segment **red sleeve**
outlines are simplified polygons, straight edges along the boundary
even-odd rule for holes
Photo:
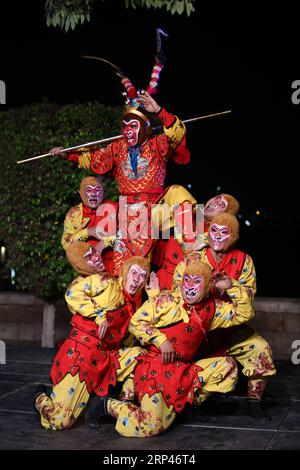
[[[186,137],[183,137],[183,138],[180,143],[172,154],[171,159],[177,164],[188,164],[190,161],[190,152],[186,147]]]
[[[160,112],[157,115],[158,118],[162,123],[165,128],[171,127],[173,125],[176,118],[174,115],[168,112],[167,112],[165,108],[161,108]]]
[[[67,156],[67,160],[72,161],[76,163],[80,162],[79,161],[79,153],[68,153]]]

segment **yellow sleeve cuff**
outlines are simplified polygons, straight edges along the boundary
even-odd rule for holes
[[[156,347],[160,348],[160,347],[164,342],[168,340],[167,336],[165,334],[161,333],[160,332],[159,336],[156,337],[151,343],[155,345]]]
[[[102,241],[103,241],[105,247],[107,247],[112,246],[116,238],[116,236],[112,235],[114,236],[104,237]]]
[[[95,323],[99,326],[105,321],[106,321],[106,316],[104,313],[103,316],[99,317],[101,316],[97,316],[95,319]]]
[[[88,229],[83,229],[78,232],[74,234],[74,238],[79,241],[86,241],[88,238],[89,237],[88,233]]]
[[[83,151],[79,157],[78,166],[81,169],[90,169],[91,155],[92,154],[88,151]]]

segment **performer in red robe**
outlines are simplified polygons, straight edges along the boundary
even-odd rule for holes
[[[138,347],[122,347],[131,317],[141,303],[141,293],[146,284],[150,269],[149,263],[141,257],[132,257],[123,264],[120,278],[114,278],[103,271],[104,267],[98,252],[94,247],[84,242],[72,242],[67,249],[67,257],[76,270],[83,274],[72,282],[64,296],[72,314],[71,325],[71,330],[68,337],[59,345],[58,351],[54,358],[50,374],[53,385],[50,397],[44,392],[39,393],[35,399],[35,408],[40,413],[42,426],[48,429],[57,430],[71,427],[85,407],[92,392],[99,396],[107,395],[109,387],[115,385],[117,381],[121,382],[131,374],[135,365],[135,358],[142,353],[142,349]]]
[[[260,419],[270,419],[261,407],[261,402],[267,383],[268,377],[275,375],[276,371],[272,356],[272,351],[267,341],[248,325],[245,324],[226,329],[209,332],[207,336],[208,342],[199,349],[199,357],[207,357],[225,355],[233,356],[242,366],[242,372],[248,379],[248,404],[251,415]],[[239,222],[233,214],[221,213],[212,218],[208,233],[209,246],[198,253],[190,254],[190,263],[198,257],[212,268],[215,278],[225,275],[238,282],[251,301],[256,293],[256,274],[253,261],[249,255],[234,247],[239,237]],[[188,259],[181,262],[177,267],[174,274],[174,287],[180,289],[181,281]],[[225,291],[218,289],[214,289],[214,298],[229,301]],[[235,305],[235,300],[232,296],[231,301]]]
[[[150,222],[151,218],[151,205],[159,203],[163,197],[164,203],[172,209],[186,201],[193,205],[197,201],[181,186],[175,185],[165,189],[165,182],[167,162],[170,158],[178,164],[185,164],[189,163],[190,155],[185,144],[185,137],[186,131],[184,123],[176,116],[170,113],[163,108],[152,98],[148,92],[138,93],[126,84],[126,78],[124,83],[128,92],[128,103],[122,118],[122,137],[114,141],[106,147],[94,150],[86,149],[73,153],[63,154],[64,158],[78,163],[80,168],[90,169],[97,174],[112,174],[117,182],[120,196],[126,196],[127,207],[119,205],[119,229],[114,246],[114,256],[115,274],[117,274],[123,261],[132,255],[136,255],[151,258],[151,253],[155,239],[152,235]],[[152,113],[163,124],[163,132],[157,135],[153,134],[148,113]],[[164,220],[159,220],[158,229],[174,227],[174,218],[169,216]],[[133,226],[138,219],[138,227],[134,233],[128,233],[128,227]],[[50,151],[54,153],[60,153],[60,147]]]

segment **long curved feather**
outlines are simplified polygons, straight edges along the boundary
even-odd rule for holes
[[[108,60],[101,57],[86,55],[81,55],[82,58],[97,60],[106,63],[112,67],[117,76],[121,78],[121,79],[125,78],[125,76],[122,70],[117,66]]]

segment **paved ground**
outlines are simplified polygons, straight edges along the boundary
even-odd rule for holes
[[[266,400],[265,409],[272,418],[270,422],[260,422],[247,415],[245,398],[237,393],[226,398],[216,397],[204,407],[205,415],[195,408],[188,408],[171,429],[161,436],[148,439],[131,439],[120,437],[114,429],[114,420],[107,416],[101,430],[94,431],[86,427],[81,418],[71,430],[53,432],[44,430],[40,426],[37,414],[33,411],[32,402],[36,384],[42,382],[49,385],[49,370],[54,350],[26,347],[10,347],[7,351],[7,365],[0,365],[0,449],[24,449],[109,450],[159,450],[222,449],[300,449],[300,367],[284,361],[277,361],[278,375],[271,380],[268,389],[276,400]]]

